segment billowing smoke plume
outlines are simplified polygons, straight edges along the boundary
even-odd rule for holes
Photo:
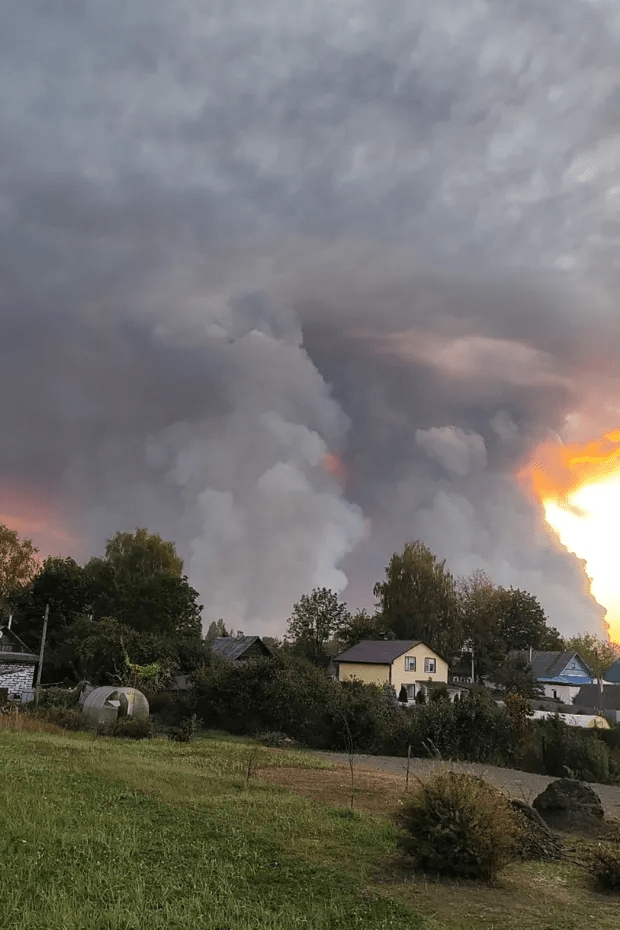
[[[292,602],[318,584],[342,591],[351,604],[368,605],[389,556],[410,539],[421,538],[460,575],[483,567],[497,583],[519,585],[538,595],[555,625],[565,632],[602,629],[602,612],[588,594],[583,566],[550,536],[538,505],[514,476],[534,445],[547,437],[582,438],[619,425],[620,389],[616,372],[620,333],[616,294],[619,175],[614,116],[620,13],[614,0],[412,3],[407,0],[291,3],[280,0],[233,0],[222,7],[190,0],[171,5],[163,0],[36,5],[7,0],[0,10],[3,107],[0,113],[1,517],[19,523],[49,550],[93,555],[114,531],[143,525],[176,541],[210,620],[219,616],[247,631],[281,633]],[[340,456],[342,469],[326,468],[329,454]]]

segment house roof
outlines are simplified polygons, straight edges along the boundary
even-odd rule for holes
[[[590,708],[597,708],[599,705],[599,698],[601,708],[607,710],[620,710],[620,688],[613,685],[610,687],[603,687],[602,691],[602,695],[599,695],[599,687],[595,684],[589,684],[581,687],[574,700],[574,704]]]
[[[263,648],[266,656],[271,654],[271,650],[262,641],[259,636],[250,636],[236,637],[233,636],[229,637],[218,637],[210,641],[209,645],[214,655],[220,658],[232,661],[239,659],[251,645],[258,641]]]
[[[371,664],[390,664],[396,659],[412,648],[421,643],[421,641],[401,640],[392,640],[382,641],[366,640],[361,642],[335,657],[333,662],[345,662]],[[430,650],[436,655],[435,650]]]
[[[13,662],[19,662],[23,664],[38,663],[38,657],[32,653],[26,645],[16,634],[13,630],[5,626],[0,628],[0,663]],[[7,646],[11,647],[9,651],[5,651],[3,647]]]
[[[620,683],[620,657],[611,667],[605,674],[604,679],[607,681]]]
[[[583,684],[583,676],[570,675],[570,671],[564,676],[567,667],[576,658],[592,678],[592,671],[578,653],[574,652],[548,651],[533,651],[530,663],[534,678],[543,681],[556,681],[569,684]],[[560,681],[561,677],[570,678],[577,678],[577,682],[569,681]]]

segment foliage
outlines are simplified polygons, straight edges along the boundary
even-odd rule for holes
[[[182,720],[179,727],[172,730],[168,736],[174,741],[185,743],[193,740],[200,724],[196,714],[192,714]]]
[[[620,656],[620,645],[616,644],[590,633],[586,633],[564,640],[562,644],[563,650],[577,652],[592,670],[597,678],[602,677],[617,660]]]
[[[404,703],[408,703],[408,695],[407,690],[404,684],[402,684],[400,690],[398,697],[398,701]]]
[[[20,540],[18,532],[0,523],[0,608],[6,611],[9,601],[27,586],[36,573],[39,565],[37,557],[38,551],[29,540]]]
[[[359,610],[352,614],[347,614],[339,625],[337,633],[340,649],[344,651],[362,641],[367,640],[388,640],[394,638],[394,632],[390,630],[381,614],[370,615],[366,610]]]
[[[116,721],[107,724],[102,723],[97,726],[97,735],[102,736],[136,740],[151,738],[153,735],[153,722],[151,717],[138,717],[126,716],[118,718]]]
[[[510,691],[506,694],[505,701],[505,709],[512,723],[516,744],[522,744],[530,728],[530,721],[532,709],[528,699],[524,694],[517,691]]]
[[[523,590],[512,588],[506,589],[499,589],[501,618],[498,631],[505,644],[506,651],[534,649],[539,650],[557,650],[562,648],[562,641],[556,629],[548,626],[545,613],[536,597]]]
[[[620,893],[620,846],[604,846],[601,844],[592,852],[588,863],[590,874],[595,878],[598,885],[602,890]]]
[[[347,621],[348,617],[346,605],[340,602],[334,592],[324,587],[314,589],[310,595],[303,595],[293,608],[287,627],[287,640],[294,644],[298,653],[318,665],[326,667],[329,661],[325,645]]]
[[[504,659],[506,646],[500,630],[501,610],[501,591],[493,586],[489,578],[482,571],[476,571],[468,579],[461,579],[456,583],[463,628],[464,645],[473,657],[475,679],[480,682],[494,670]]]
[[[472,692],[467,694],[457,704],[447,701],[435,701],[420,705],[411,715],[411,730],[408,739],[414,755],[423,756],[437,755],[445,759],[457,759],[475,762],[507,762],[514,752],[515,739],[512,722],[507,713],[485,694]],[[400,750],[406,753],[406,745]]]
[[[490,681],[502,688],[507,692],[521,695],[525,698],[536,698],[544,695],[544,688],[534,677],[531,666],[526,657],[523,653],[516,653],[505,658],[501,665],[491,672],[489,676]]]
[[[38,710],[35,715],[44,720],[54,724],[60,728],[75,731],[87,729],[89,725],[88,718],[80,711],[74,708],[63,706],[52,706],[44,708]]]
[[[538,724],[541,735],[542,761],[546,774],[557,777],[572,777],[591,782],[607,782],[610,778],[610,754],[607,745],[598,736],[596,732],[568,726],[557,716]]]
[[[232,630],[227,629],[223,619],[221,618],[216,621],[212,621],[209,626],[205,638],[206,642],[210,642],[219,637],[225,637],[232,636]]]
[[[441,655],[450,658],[461,643],[461,622],[455,581],[450,572],[422,542],[418,541],[406,545],[402,554],[393,554],[386,569],[386,580],[375,584],[374,591],[384,623],[397,639],[423,640]]]
[[[446,772],[432,778],[422,785],[402,811],[399,820],[406,832],[401,841],[402,848],[412,856],[417,867],[429,872],[464,878],[487,881],[493,879],[498,872],[516,857],[519,841],[519,829],[517,820],[508,800],[503,794],[480,778],[467,773]]]
[[[146,578],[161,574],[182,577],[183,562],[176,552],[174,544],[164,540],[157,534],[149,534],[146,528],[137,528],[134,533],[118,532],[106,542],[105,560],[113,569],[117,579],[135,581],[140,578]]]

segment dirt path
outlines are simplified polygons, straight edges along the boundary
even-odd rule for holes
[[[433,760],[421,759],[412,759],[410,766],[410,779],[416,777],[424,779],[440,770],[448,768],[458,771],[470,772],[480,776],[512,797],[520,798],[530,803],[554,779],[550,777],[504,768],[481,764],[467,763],[439,763]],[[354,759],[355,770],[360,773],[374,773],[378,771],[392,776],[391,780],[401,780],[404,787],[406,759],[396,757],[355,754]],[[620,786],[593,784],[591,786],[600,797],[607,818],[620,820]],[[317,751],[312,754],[337,764],[344,764],[348,768],[349,760],[347,754]]]

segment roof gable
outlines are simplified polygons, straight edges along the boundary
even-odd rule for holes
[[[0,660],[8,660],[18,658],[36,662],[38,659],[16,634],[13,630],[6,627],[0,627]]]
[[[370,664],[385,664],[390,665],[398,658],[417,645],[423,645],[437,657],[442,658],[430,647],[421,641],[401,640],[388,640],[384,641],[364,640],[334,658],[334,662]]]
[[[530,662],[535,679],[542,681],[554,681],[562,679],[574,679],[583,680],[584,678],[591,679],[593,675],[591,670],[579,654],[575,652],[547,651],[534,651]]]
[[[272,653],[268,646],[257,636],[250,636],[236,637],[233,636],[229,637],[217,637],[208,643],[214,655],[220,658],[232,661],[242,658],[245,652],[254,644],[258,644],[265,657],[271,656]]]

